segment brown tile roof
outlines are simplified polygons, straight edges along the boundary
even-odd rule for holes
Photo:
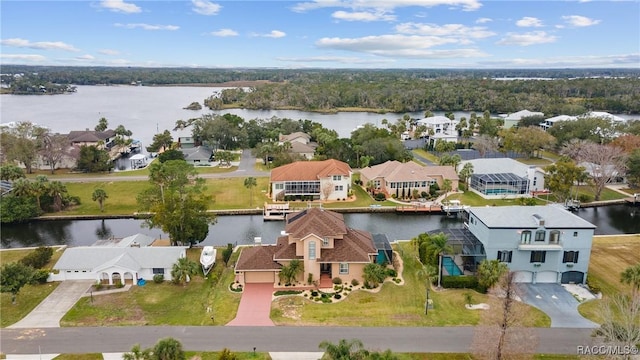
[[[425,170],[426,168],[411,161],[406,163],[402,163],[394,160],[395,161],[390,161],[370,167],[365,168],[360,170],[361,175],[368,180],[374,179],[380,177],[385,179],[385,181],[395,182],[410,181],[428,181],[432,180],[429,173]]]
[[[312,233],[320,237],[336,237],[347,233],[347,228],[345,224],[343,215],[332,211],[316,208],[310,208],[300,212],[288,214],[285,221],[285,232],[297,239],[303,238],[307,235]]]
[[[67,136],[70,142],[96,142],[104,140],[111,137],[115,135],[115,130],[108,130],[101,132],[90,130],[85,130],[83,131],[71,131]]]
[[[315,151],[315,147],[309,145],[313,144],[311,143],[307,144],[299,142],[292,142],[290,151],[293,153],[314,153]]]
[[[424,168],[426,173],[433,176],[438,175],[442,176],[444,179],[457,180],[459,179],[459,177],[455,170],[453,166],[426,166]]]
[[[282,236],[277,239],[277,246],[276,244],[277,249],[274,255],[274,260],[285,260],[300,259],[304,258],[301,256],[296,256],[296,243],[288,244],[288,236]]]
[[[334,240],[334,248],[330,249],[321,248],[321,257],[317,261],[324,262],[370,262],[370,256],[377,254],[377,250],[374,244],[372,235],[368,231],[349,229],[343,239]]]
[[[299,181],[318,180],[321,178],[333,175],[341,175],[348,176],[351,172],[350,166],[346,163],[333,159],[321,161],[300,161],[281,166],[276,168],[271,171],[271,181]]]
[[[296,132],[286,135],[279,134],[279,141],[282,142],[288,141],[292,142],[296,139],[301,138],[305,139],[307,143],[310,140],[311,136],[303,132]]]
[[[242,251],[236,264],[235,268],[237,271],[258,270],[280,270],[282,266],[273,260],[275,251],[278,250],[276,246],[263,245],[263,246],[246,247]]]

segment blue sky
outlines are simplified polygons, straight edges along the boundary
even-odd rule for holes
[[[352,68],[565,68],[588,67],[640,68],[640,1],[584,1],[380,0],[238,1],[147,1],[129,0],[61,1],[1,0],[0,5],[1,22],[0,45],[0,64],[132,66],[158,67],[173,66],[201,67]]]

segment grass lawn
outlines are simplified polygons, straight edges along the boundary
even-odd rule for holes
[[[346,201],[324,202],[322,207],[329,208],[340,208],[363,207],[369,207],[370,205],[391,206],[395,207],[397,204],[387,200],[385,201],[377,201],[372,198],[361,186],[357,185],[352,185],[352,189],[354,194],[356,198],[354,201]]]
[[[601,288],[604,297],[620,293],[631,293],[631,286],[620,283],[620,274],[627,268],[640,263],[640,235],[633,235],[631,236],[598,236],[594,237],[590,260],[588,277],[590,282],[595,284]],[[592,300],[580,305],[579,310],[583,316],[593,321],[600,323],[602,320],[600,312],[601,300]]]
[[[96,215],[100,214],[111,215],[128,215],[132,214],[138,210],[136,195],[151,185],[146,181],[116,181],[112,182],[100,183],[95,182],[87,183],[67,183],[66,185],[69,195],[80,197],[81,204],[65,211],[56,213],[48,214],[49,215]],[[92,200],[93,191],[98,188],[104,189],[108,197],[104,203],[104,212],[101,213],[97,202]]]
[[[542,158],[518,158],[517,161],[528,165],[534,165],[542,167],[552,164],[552,162],[546,159]]]
[[[221,259],[222,248],[218,250],[219,257],[215,267],[206,279],[201,276],[194,276],[188,285],[175,285],[169,282],[158,284],[151,282],[142,287],[134,286],[127,292],[104,295],[93,295],[93,303],[90,298],[83,298],[61,319],[61,326],[105,326],[148,325],[189,325],[193,326],[212,325],[223,325],[235,317],[240,298],[240,294],[233,293],[226,289],[233,279],[234,273],[233,268],[225,267]],[[193,260],[199,258],[199,249],[190,249],[187,256]]]
[[[447,197],[447,200],[460,200],[462,204],[472,206],[501,206],[516,205],[520,205],[518,199],[485,199],[476,193],[471,191],[467,191],[461,194],[454,194]],[[536,199],[537,205],[543,205],[547,203],[540,199]]]
[[[629,197],[622,194],[618,192],[605,187],[602,191],[600,201],[616,200],[623,199]],[[582,185],[577,187],[577,196],[579,197],[582,195],[587,196],[592,202],[594,199],[594,187],[587,185]],[[539,195],[540,199],[548,200],[552,202],[557,201],[557,198],[551,193],[548,195]],[[574,187],[572,191],[573,196],[575,196],[576,188]]]
[[[265,201],[269,201],[266,195],[269,184],[269,177],[256,177],[257,186],[252,189],[253,195],[253,202],[250,201],[251,193],[244,185],[245,178],[232,178],[210,179],[206,179],[207,193],[213,196],[216,201],[208,207],[211,209],[245,209],[250,208],[263,207]]]
[[[372,293],[362,290],[351,293],[341,302],[330,304],[312,303],[301,296],[287,296],[276,299],[272,305],[271,317],[276,325],[364,326],[443,326],[474,325],[478,323],[480,315],[478,311],[465,309],[464,294],[472,290],[456,289],[449,289],[437,292],[431,290],[430,295],[434,303],[434,309],[430,310],[428,315],[424,315],[424,305],[426,298],[426,285],[424,279],[417,274],[419,266],[415,253],[408,244],[400,244],[399,249],[403,252],[405,285],[401,286],[386,282],[378,293]],[[538,309],[529,308],[527,325],[546,327],[550,326],[550,319]],[[488,296],[473,291],[474,303],[487,302]]]
[[[436,164],[438,164],[439,160],[439,158],[431,153],[428,152],[422,149],[413,149],[412,152],[435,163]]]

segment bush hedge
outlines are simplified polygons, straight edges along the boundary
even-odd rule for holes
[[[478,282],[477,277],[473,276],[443,276],[441,285],[445,288],[457,288],[474,289],[478,289]]]
[[[53,253],[53,248],[49,247],[37,247],[34,251],[30,253],[20,260],[20,262],[27,266],[30,266],[35,269],[39,269],[45,266],[49,262],[52,257]]]

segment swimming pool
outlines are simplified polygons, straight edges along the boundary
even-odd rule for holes
[[[452,258],[448,256],[444,256],[442,259],[442,263],[443,267],[447,272],[449,275],[456,276],[463,275],[463,273],[460,269],[454,262]]]

